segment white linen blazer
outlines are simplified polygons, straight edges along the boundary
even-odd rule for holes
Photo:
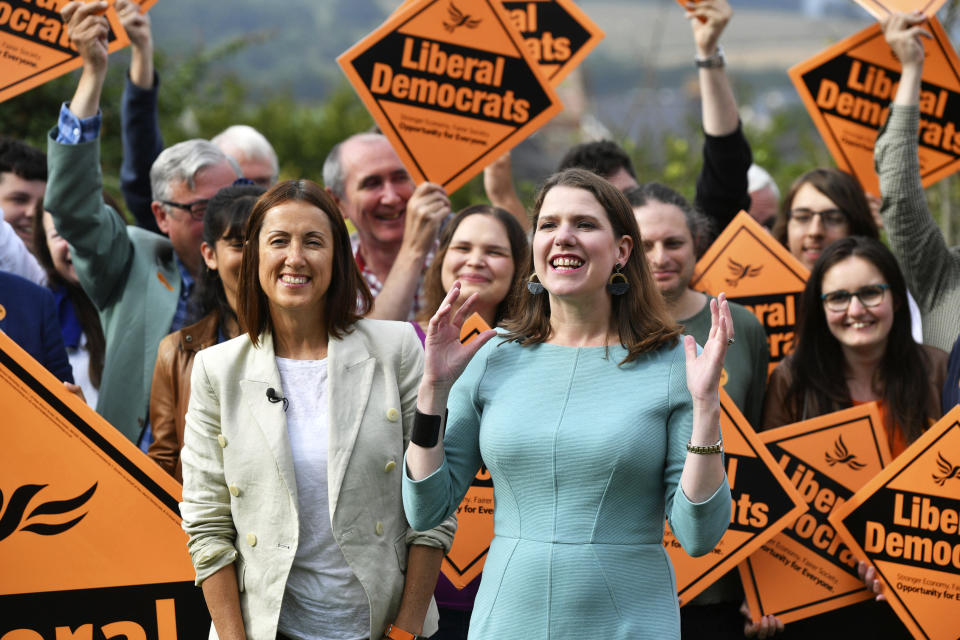
[[[282,393],[271,334],[262,334],[256,349],[246,334],[198,353],[193,367],[182,457],[184,486],[181,512],[198,585],[220,569],[235,561],[246,635],[252,640],[275,640],[284,587],[297,549],[299,531],[296,480],[282,403],[268,402],[267,389]],[[332,532],[348,563],[367,594],[371,614],[370,638],[379,638],[396,615],[403,590],[408,544],[417,544],[449,550],[455,530],[455,518],[428,532],[413,532],[404,515],[401,496],[403,454],[409,440],[423,365],[423,351],[411,324],[362,319],[341,339],[328,342],[329,450],[327,478]],[[424,636],[437,630],[437,609],[432,601],[424,625]]]

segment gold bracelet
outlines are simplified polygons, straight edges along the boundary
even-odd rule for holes
[[[722,438],[715,443],[715,444],[707,446],[701,446],[693,445],[692,441],[687,443],[686,447],[688,452],[696,454],[723,454]]]

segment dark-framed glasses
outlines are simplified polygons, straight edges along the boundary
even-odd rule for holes
[[[210,199],[202,199],[186,203],[180,203],[172,201],[163,200],[159,201],[164,205],[187,211],[194,220],[202,220],[205,214],[209,200]]]
[[[812,222],[813,218],[819,216],[822,224],[826,227],[835,229],[845,226],[848,222],[847,216],[840,209],[827,209],[820,211],[815,211],[805,208],[791,209],[790,216],[790,220],[801,226],[807,226]]]
[[[852,298],[856,297],[864,307],[874,307],[881,303],[883,299],[885,291],[891,287],[887,284],[875,284],[862,287],[852,293],[843,289],[822,294],[821,298],[826,309],[830,311],[840,312],[847,310]]]

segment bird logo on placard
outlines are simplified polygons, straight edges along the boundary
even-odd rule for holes
[[[750,278],[759,276],[763,268],[763,265],[758,266],[746,265],[742,265],[731,258],[728,259],[728,269],[734,276],[725,280],[732,287],[736,287],[739,282],[745,278]]]
[[[443,25],[445,29],[452,33],[459,27],[464,26],[470,29],[474,29],[478,27],[482,19],[473,18],[468,14],[464,14],[451,2],[448,8],[448,14],[451,22],[444,21]]]
[[[845,465],[856,471],[864,468],[867,464],[857,461],[855,454],[849,452],[843,440],[842,435],[840,435],[834,444],[834,453],[833,457],[829,452],[825,453],[825,460],[829,466],[833,466],[837,464]]]
[[[42,516],[60,516],[64,514],[68,517],[84,506],[95,493],[98,483],[94,483],[90,488],[76,497],[60,500],[51,500],[38,504],[24,517],[33,498],[49,485],[26,484],[17,488],[5,504],[3,492],[0,490],[0,542],[19,530],[47,536],[60,534],[74,527],[86,516],[87,511],[64,522],[37,521]]]
[[[943,475],[939,477],[936,473],[932,474],[933,479],[939,486],[943,486],[947,481],[953,478],[960,478],[960,465],[954,465],[944,457],[942,453],[938,453],[937,466]]]

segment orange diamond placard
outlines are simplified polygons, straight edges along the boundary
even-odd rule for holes
[[[711,553],[695,558],[686,554],[667,525],[663,542],[674,566],[679,597],[686,603],[753,553],[807,510],[807,505],[726,392],[721,388],[721,428],[728,481],[732,496],[732,510],[729,528]]]
[[[745,212],[740,212],[699,260],[690,287],[714,296],[724,291],[728,299],[746,307],[756,316],[766,330],[770,355],[769,370],[773,370],[785,356],[793,351],[798,300],[809,274],[806,268],[781,245],[772,235]]]
[[[417,0],[394,13],[384,24],[338,58],[340,66],[416,181],[431,180],[451,193],[562,110],[562,105],[550,84],[541,74],[499,0]]]
[[[960,405],[953,409],[831,515],[829,519],[841,537],[859,556],[869,558],[884,584],[885,598],[915,638],[927,640],[956,640],[960,635],[960,502]]]
[[[759,436],[802,497],[811,508],[739,566],[749,608],[755,620],[772,613],[787,623],[868,599],[873,597],[857,574],[857,559],[852,549],[841,541],[827,517],[889,463],[890,455],[885,429],[876,403],[868,403],[809,420],[763,432]]]
[[[82,62],[78,53],[69,40],[66,28],[58,11],[67,4],[67,0],[3,0],[0,4],[0,102],[40,85],[80,67]],[[110,26],[108,37],[108,50],[112,53],[128,45],[129,40],[111,3],[106,13]]]
[[[879,24],[875,24],[828,48],[810,59],[791,68],[789,74],[816,126],[839,168],[852,173],[867,193],[880,195],[878,178],[874,169],[873,152],[879,128],[886,121],[899,79],[901,67],[884,38]],[[926,187],[955,172],[960,166],[960,62],[947,35],[936,18],[932,17],[928,24],[934,40],[922,39],[925,53],[920,99],[919,158],[922,183]]]
[[[67,392],[61,383],[0,331],[0,405],[3,409],[0,455],[0,592],[0,638],[79,637],[59,630],[94,625],[105,637],[152,638],[171,640],[206,637],[210,621],[201,592],[193,583],[194,573],[177,509],[182,487],[83,402]]]

